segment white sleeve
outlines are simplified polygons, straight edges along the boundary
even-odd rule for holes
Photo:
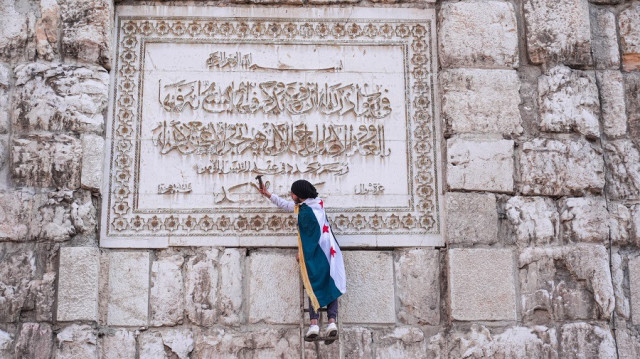
[[[272,194],[270,198],[271,202],[280,208],[289,212],[293,212],[294,210],[295,204],[293,201],[289,201],[285,200],[274,194]]]

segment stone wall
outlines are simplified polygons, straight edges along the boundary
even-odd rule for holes
[[[640,85],[640,2],[619,0],[430,1],[270,0],[258,4],[435,7],[438,12],[439,72],[446,210],[446,247],[344,251],[350,291],[341,301],[342,341],[329,347],[301,343],[301,291],[293,249],[185,247],[162,250],[109,250],[97,246],[106,108],[108,100],[113,4],[110,0],[0,0],[0,329],[0,358],[212,358],[331,357],[536,358],[632,358],[640,356]],[[202,1],[211,7],[227,3]]]

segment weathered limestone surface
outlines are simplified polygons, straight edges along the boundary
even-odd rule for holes
[[[631,314],[630,309],[630,301],[625,292],[625,278],[623,260],[617,248],[612,248],[611,261],[612,282],[614,291],[616,319],[629,319]]]
[[[525,319],[534,323],[552,320],[602,319],[608,319],[614,308],[614,295],[609,266],[608,253],[604,246],[591,244],[579,244],[571,246],[526,248],[520,255],[519,260],[523,314]]]
[[[586,193],[592,193],[597,194],[601,193],[604,186],[604,163],[601,150],[586,141],[539,139],[535,139],[524,142],[521,146],[520,166],[521,180],[521,191],[528,195],[582,195]]]
[[[340,298],[340,313],[343,323],[394,323],[396,319],[394,287],[393,260],[391,252],[378,251],[350,251],[344,253],[345,270],[347,274],[347,293]]]
[[[233,248],[226,248],[222,254],[220,259],[221,275],[221,285],[219,305],[220,309],[220,316],[223,322],[230,325],[237,324],[243,319],[243,312],[241,311],[243,302],[242,287],[243,270],[245,259],[245,252],[241,250]]]
[[[637,30],[640,26],[640,3],[634,2],[629,7],[620,13],[618,19],[619,32],[622,51],[623,69],[626,71],[631,71],[640,69],[640,35]]]
[[[448,216],[446,223],[446,230],[448,242],[454,244],[473,244],[477,243],[488,244],[496,243],[498,240],[498,218],[495,195],[491,194],[463,193],[449,192],[446,198],[446,205]]]
[[[58,54],[58,45],[60,38],[60,8],[56,0],[41,0],[40,5],[41,17],[36,21],[35,34],[36,48],[38,56],[48,61],[52,61]]]
[[[447,140],[447,183],[451,189],[473,190],[503,192],[513,192],[513,174],[514,168],[513,153],[514,141],[509,140],[483,141],[462,139],[457,137]]]
[[[194,348],[194,342],[193,333],[188,329],[171,329],[164,331],[149,331],[142,333],[139,339],[139,359],[172,358],[187,359]]]
[[[552,199],[540,197],[527,197],[517,196],[509,199],[505,206],[506,215],[510,223],[514,228],[516,243],[521,247],[552,244],[556,244],[558,241],[560,217],[557,209]]]
[[[8,331],[0,330],[0,357],[5,358],[10,358],[13,354],[13,347],[14,339],[16,335],[15,331],[8,329],[4,329]]]
[[[600,93],[602,115],[604,132],[608,138],[612,139],[624,136],[627,132],[627,119],[625,101],[625,96],[623,76],[619,71],[611,70],[601,71],[596,72],[596,76]]]
[[[603,244],[608,243],[609,233],[609,222],[608,213],[605,200],[601,197],[594,198],[568,198],[560,201],[561,211],[560,219],[563,226],[563,235],[565,243],[574,242],[590,242]]]
[[[607,9],[591,7],[590,11],[591,19],[591,44],[594,62],[597,69],[618,69],[620,65],[620,57],[618,43],[615,14]]]
[[[102,185],[104,151],[105,141],[103,137],[91,134],[84,134],[81,136],[83,157],[82,157],[81,180],[81,186],[88,189],[96,192],[100,190]]]
[[[212,358],[231,359],[240,357],[245,354],[247,358],[290,358],[299,357],[300,349],[300,332],[298,328],[292,329],[261,329],[250,332],[244,332],[228,330],[216,328],[212,329],[203,330],[194,335],[195,339],[194,350],[192,354],[192,358],[199,359]]]
[[[561,341],[560,345],[562,349],[560,355],[561,358],[597,358],[601,359],[617,357],[614,340],[610,328],[606,325],[593,325],[586,323],[570,323],[562,326],[561,331]]]
[[[5,192],[0,193],[0,240],[19,241],[25,241],[29,239],[28,235],[29,231],[29,224],[31,217],[32,198],[33,194],[17,191]]]
[[[57,334],[56,341],[56,358],[97,358],[97,336],[93,328],[87,325],[78,325],[74,324],[65,328]]]
[[[607,169],[606,173],[607,185],[607,193],[611,199],[640,199],[640,154],[637,148],[631,140],[618,140],[609,142],[604,145]]]
[[[630,259],[628,263],[629,275],[631,313],[633,324],[636,325],[640,324],[640,257],[637,257]]]
[[[254,252],[248,260],[250,269],[249,288],[249,323],[255,323],[260,322],[289,324],[298,323],[300,319],[300,306],[301,300],[300,295],[298,266],[295,260],[295,254],[292,250],[284,252]]]
[[[39,134],[18,137],[14,137],[12,143],[12,176],[18,185],[40,187],[52,187],[74,189],[79,188],[80,184],[82,149],[80,142],[74,137],[62,134]]]
[[[396,250],[394,259],[396,290],[396,296],[399,300],[398,318],[403,324],[416,325],[438,325],[440,321],[440,256],[438,250],[424,249]]]
[[[439,52],[440,62],[444,68],[461,67],[485,67],[514,68],[518,66],[518,40],[515,10],[512,4],[500,1],[488,1],[484,2],[444,2],[439,13]]]
[[[424,356],[426,349],[426,342],[424,333],[420,329],[413,327],[396,327],[396,329],[379,331],[374,332],[373,339],[376,344],[375,357],[383,359],[406,358],[416,358]]]
[[[123,329],[119,329],[112,333],[109,333],[101,337],[100,344],[100,359],[136,359],[136,338],[134,332]]]
[[[97,321],[98,317],[98,294],[99,258],[100,253],[98,248],[92,247],[65,247],[60,250],[60,264],[59,268],[58,293],[57,320],[62,321],[84,320]]]
[[[110,51],[113,11],[112,6],[113,2],[106,0],[59,0],[62,25],[62,47],[65,57],[75,58],[81,61],[91,63],[98,64],[108,69],[110,68]]]
[[[26,321],[52,321],[52,317],[55,294],[56,265],[57,261],[58,244],[32,244],[0,243],[0,295],[0,323],[16,322],[20,319]]]
[[[609,216],[609,224],[611,241],[613,246],[617,246],[619,247],[629,245],[638,245],[634,242],[638,239],[633,231],[632,226],[632,210],[623,204],[611,204],[608,206]]]
[[[540,125],[541,131],[554,132],[577,132],[591,138],[600,137],[599,122],[600,106],[595,74],[591,72],[570,69],[564,66],[555,66],[538,79],[538,101],[541,121]]]
[[[514,268],[513,252],[509,249],[449,249],[449,280],[451,300],[451,315],[456,320],[516,320],[516,305],[515,290],[513,278]]]
[[[35,24],[35,14],[31,12],[29,1],[25,0],[2,0],[0,3],[0,22],[2,25],[0,28],[0,61],[18,61],[33,58],[34,52],[30,45],[28,47],[28,42],[33,36],[33,31]]]
[[[0,134],[4,134],[8,133],[9,129],[9,89],[11,77],[11,71],[8,65],[0,63]]]
[[[103,133],[104,119],[103,113],[106,108],[109,82],[109,75],[105,70],[97,66],[88,65],[84,66],[37,62],[18,66],[15,70],[16,82],[13,100],[13,130],[17,132],[52,131],[66,131]]]
[[[442,98],[441,106],[442,110],[442,117],[446,124],[448,134],[469,133],[492,133],[508,135],[520,134],[522,130],[520,113],[518,107],[521,101],[519,93],[520,83],[516,70],[452,69],[439,73]]]
[[[215,248],[201,250],[194,256],[188,259],[185,265],[185,304],[189,320],[194,323],[203,326],[210,326],[216,323],[218,314],[216,305],[218,294],[218,269],[216,265],[219,250]]]
[[[525,0],[524,5],[524,16],[526,25],[527,47],[530,60],[534,63],[559,62],[572,65],[588,65],[592,63],[590,37],[589,5],[587,1],[577,0]]]
[[[179,255],[171,255],[154,261],[151,267],[150,309],[151,311],[151,325],[156,326],[173,326],[179,323],[183,318],[184,306],[184,289],[181,268],[185,258]]]
[[[16,359],[17,358],[49,359],[52,353],[53,335],[51,325],[46,323],[23,323],[19,336],[16,341],[14,350]]]
[[[439,358],[500,358],[509,359],[532,358],[557,358],[559,349],[555,329],[543,326],[527,327],[509,327],[501,333],[493,333],[485,326],[475,324],[468,330],[456,330],[450,337],[448,341],[448,351],[438,350]]]
[[[146,325],[148,320],[149,264],[149,252],[113,252],[110,254],[109,277],[108,316],[107,321],[109,325],[118,325],[125,326]]]

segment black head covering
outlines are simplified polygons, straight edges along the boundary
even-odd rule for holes
[[[295,194],[298,197],[304,199],[313,198],[317,198],[318,194],[315,187],[309,182],[305,180],[296,180],[291,186],[291,192]]]

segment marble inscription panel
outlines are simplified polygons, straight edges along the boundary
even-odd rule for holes
[[[434,11],[410,9],[349,9],[144,7],[122,6],[117,8],[113,90],[108,127],[109,159],[106,165],[101,245],[107,247],[164,247],[172,245],[295,246],[295,216],[276,209],[255,191],[256,176],[261,174],[271,191],[286,198],[292,180],[304,178],[315,184],[328,209],[328,214],[343,246],[431,246],[443,244],[440,229],[438,125],[434,112],[436,55],[433,46]]]

